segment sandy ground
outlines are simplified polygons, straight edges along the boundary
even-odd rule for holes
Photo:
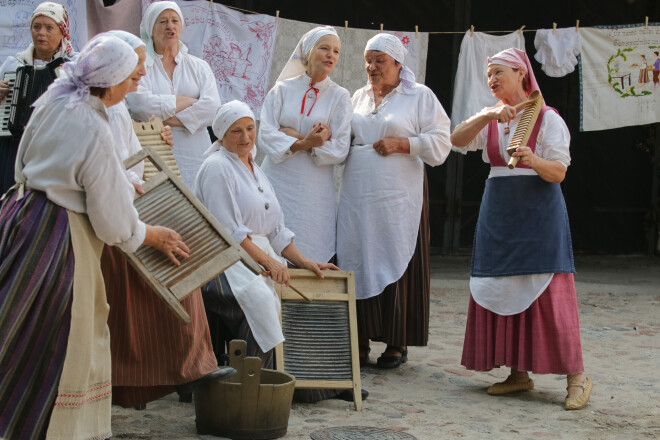
[[[322,401],[316,404],[293,404],[286,439],[309,439],[311,432],[322,428],[340,426],[371,426],[403,431],[423,440],[452,438],[475,439],[492,438],[531,439],[635,439],[660,438],[660,259],[636,256],[629,257],[585,256],[576,258],[576,277],[585,368],[595,384],[590,404],[581,411],[565,411],[562,406],[565,395],[565,377],[550,375],[534,376],[535,390],[504,397],[488,396],[484,389],[507,376],[505,368],[484,373],[468,372],[460,363],[468,298],[469,257],[436,257],[432,259],[431,337],[429,347],[412,347],[409,351],[409,362],[396,370],[385,371],[370,367],[362,368],[362,386],[370,392],[362,412],[355,412],[351,403],[335,400]],[[147,405],[144,411],[113,407],[113,431],[116,439],[212,439],[217,437],[196,435],[194,406],[179,402],[175,394]],[[385,346],[381,344],[373,344],[371,358],[373,363]]]

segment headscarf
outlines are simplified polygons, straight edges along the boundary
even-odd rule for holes
[[[62,66],[63,73],[33,105],[35,108],[47,104],[60,97],[65,95],[69,96],[66,108],[72,108],[77,105],[88,101],[90,96],[90,87],[98,87],[107,88],[118,84],[125,80],[134,70],[138,62],[138,57],[133,48],[123,41],[113,36],[98,36],[87,43],[76,57]]]
[[[134,50],[140,48],[138,47],[146,46],[145,42],[136,36],[128,32],[121,30],[111,30],[98,35],[107,36],[112,36],[118,38],[123,41],[130,45]]]
[[[158,56],[155,51],[153,40],[153,29],[159,15],[166,10],[173,10],[179,15],[183,28],[185,24],[182,11],[176,3],[172,1],[159,1],[151,4],[144,13],[140,26],[140,38],[145,42],[147,57],[144,65],[152,65],[154,61]],[[179,42],[179,49],[187,52],[186,46],[181,42]]]
[[[328,35],[333,35],[339,38],[337,33],[333,26],[321,26],[313,29],[304,34],[296,46],[293,52],[277,79],[277,82],[296,77],[305,73],[306,69],[303,63],[309,53],[321,37]]]
[[[62,39],[59,47],[52,59],[60,57],[71,58],[74,52],[71,41],[69,26],[68,14],[64,6],[53,2],[43,2],[36,7],[30,19],[30,27],[34,19],[40,16],[44,16],[53,20],[57,23],[62,34]],[[35,44],[31,43],[26,51],[18,54],[17,57],[19,60],[31,65],[34,64],[33,53]]]
[[[212,128],[214,135],[218,138],[205,153],[206,154],[219,150],[222,145],[222,140],[229,128],[238,120],[245,117],[248,117],[254,120],[255,118],[254,114],[248,105],[238,100],[233,100],[220,106],[217,111],[213,121]]]
[[[516,69],[522,69],[524,72],[524,77],[526,80],[527,87],[524,92],[529,96],[534,90],[540,90],[535,78],[529,59],[525,51],[515,48],[510,48],[505,50],[504,50],[487,59],[487,66],[491,66],[493,64],[497,64]]]
[[[405,88],[412,88],[416,83],[415,74],[408,67],[403,64],[407,50],[399,38],[393,35],[385,33],[379,33],[370,39],[367,43],[365,49],[365,53],[370,50],[383,52],[389,55],[396,61],[402,64],[402,66],[399,77]]]

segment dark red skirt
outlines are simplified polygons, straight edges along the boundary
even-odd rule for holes
[[[428,345],[430,298],[430,231],[428,189],[427,180],[425,174],[424,185],[423,204],[417,241],[414,253],[405,272],[399,280],[387,286],[381,294],[371,298],[356,301],[358,333],[361,337],[395,346],[424,346]]]
[[[195,380],[217,369],[217,362],[212,348],[207,321],[200,289],[196,290],[180,302],[190,316],[191,322],[187,325],[181,322],[134,269],[117,249],[106,245],[101,260],[110,311],[108,320],[111,336],[113,403],[124,407],[131,407],[158,399],[175,391],[173,386]]]
[[[584,371],[581,346],[577,302],[573,273],[557,273],[553,278],[546,290],[532,304],[526,311],[515,315],[505,316],[496,314],[480,306],[470,297],[465,337],[461,364],[470,370],[487,371],[500,366],[513,367],[522,371],[528,371],[539,374],[574,374]]]

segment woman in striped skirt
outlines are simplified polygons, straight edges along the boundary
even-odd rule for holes
[[[176,256],[187,257],[188,249],[176,232],[165,228],[146,225],[140,221],[132,203],[133,188],[126,179],[113,147],[106,108],[122,100],[140,68],[138,56],[130,46],[113,36],[90,40],[77,59],[63,65],[64,73],[35,104],[35,109],[19,146],[15,174],[17,183],[7,194],[0,209],[0,372],[0,439],[99,439],[111,437],[111,398],[110,349],[107,322],[108,307],[99,263],[103,242],[121,247],[125,252],[133,252],[142,244],[154,246],[166,254],[174,264],[179,264]]]

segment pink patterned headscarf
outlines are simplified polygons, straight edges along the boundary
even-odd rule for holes
[[[509,48],[498,53],[493,56],[488,58],[487,63],[488,66],[495,64],[517,69],[522,69],[525,71],[526,87],[525,91],[528,96],[535,90],[540,90],[536,80],[528,57],[524,51],[516,48]]]
[[[61,41],[60,48],[53,58],[62,57],[70,58],[74,52],[71,41],[69,26],[68,14],[64,6],[53,2],[43,2],[37,6],[31,17],[30,21],[31,25],[35,18],[42,16],[47,17],[55,21],[58,25],[63,37]]]

